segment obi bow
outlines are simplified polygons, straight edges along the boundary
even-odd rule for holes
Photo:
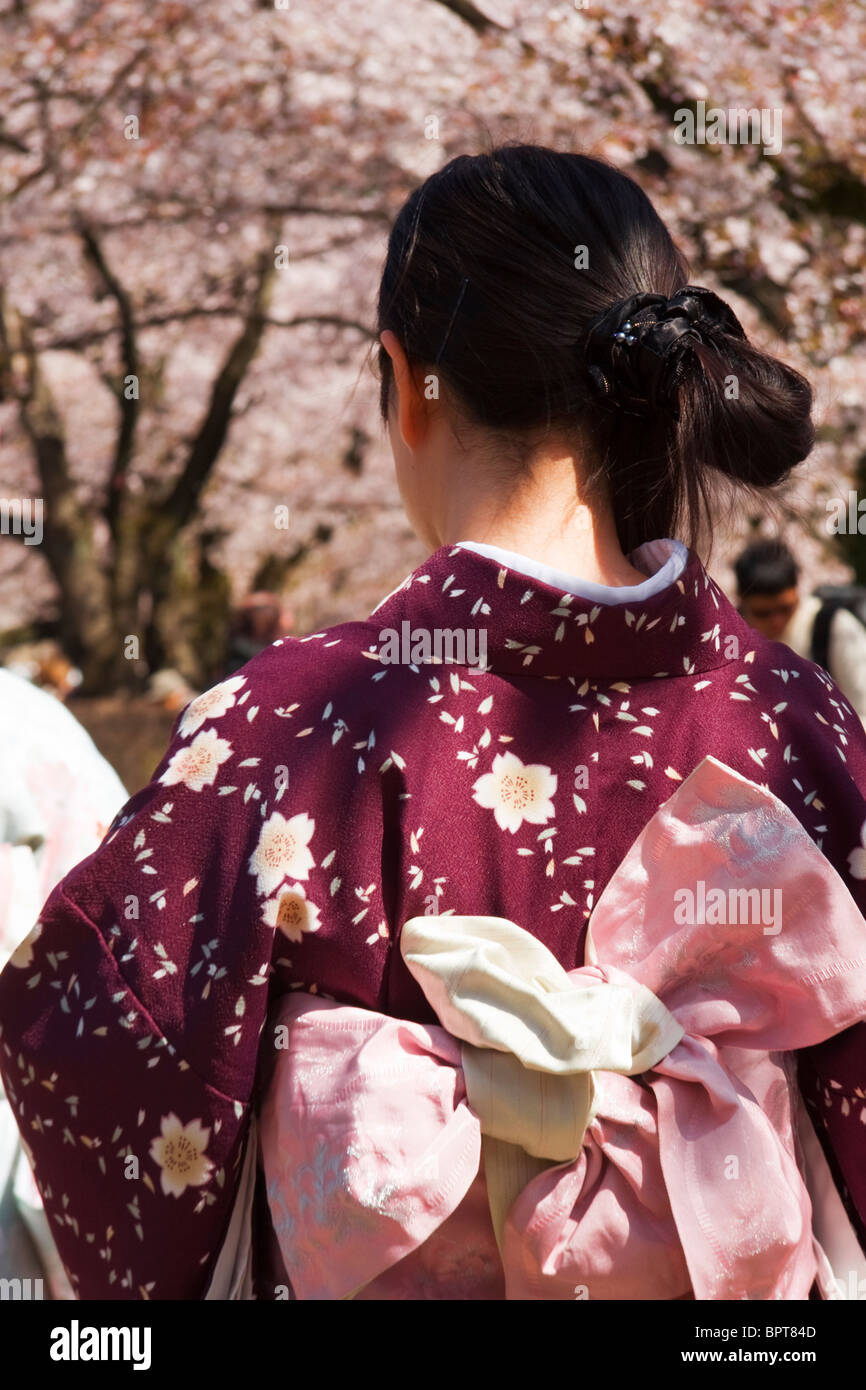
[[[403,926],[399,949],[441,1023],[421,1024],[296,993],[283,1000],[275,1019],[276,1062],[261,1114],[261,1151],[275,1231],[298,1298],[347,1298],[421,1245],[458,1207],[483,1168],[509,1298],[806,1299],[823,1258],[812,1231],[810,1200],[798,1162],[793,1051],[814,1045],[866,1017],[866,932],[863,918],[841,879],[788,808],[769,792],[708,756],[653,816],[605,887],[591,918],[584,966],[567,972],[531,933],[504,918],[450,915],[414,917]]]

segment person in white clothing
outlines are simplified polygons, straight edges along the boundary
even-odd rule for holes
[[[27,679],[0,668],[0,845],[0,969],[28,936],[51,889],[73,867],[94,850],[129,796],[113,769],[99,753],[86,731],[58,699],[30,683]],[[21,1281],[32,1296],[73,1297],[45,1218],[41,1200],[6,1096],[0,1086],[0,1278]]]

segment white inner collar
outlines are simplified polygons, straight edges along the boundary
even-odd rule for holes
[[[574,576],[520,554],[498,547],[470,541],[456,542],[458,546],[485,556],[511,569],[537,579],[551,587],[597,603],[610,605],[642,602],[673,584],[681,575],[688,561],[688,550],[680,540],[665,538],[644,543],[628,556],[629,562],[650,576],[640,584],[628,586],[613,586],[603,585]]]

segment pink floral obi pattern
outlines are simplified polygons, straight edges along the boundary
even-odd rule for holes
[[[531,933],[506,919],[448,915],[412,918],[403,927],[400,951],[441,1022],[421,1024],[295,992],[272,1018],[275,1065],[261,1114],[260,1145],[272,1218],[284,1263],[297,1298],[722,1299],[803,1299],[828,1276],[827,1260],[815,1237],[796,1128],[796,1091],[791,1053],[829,1038],[866,1017],[866,954],[861,913],[836,872],[784,803],[711,757],[702,762],[649,821],[604,890],[591,918],[585,966],[567,972]]]

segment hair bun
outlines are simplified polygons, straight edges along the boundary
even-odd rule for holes
[[[707,341],[715,331],[745,340],[745,331],[729,306],[712,291],[691,284],[670,297],[644,292],[620,300],[596,319],[587,335],[584,351],[588,374],[598,400],[625,413],[646,418],[665,408],[676,412],[677,391],[686,367],[685,354],[694,343]]]
[[[435,368],[444,411],[511,463],[515,478],[541,435],[555,430],[580,456],[583,490],[611,508],[621,546],[626,554],[648,540],[680,534],[694,544],[709,518],[709,472],[762,487],[778,481],[810,451],[812,440],[809,382],[749,342],[730,307],[711,290],[688,283],[688,264],[644,191],[627,174],[589,156],[518,143],[499,146],[485,155],[457,155],[412,192],[392,227],[379,293],[377,328],[395,333],[412,367]],[[388,423],[396,381],[390,355],[380,341],[380,412]]]

